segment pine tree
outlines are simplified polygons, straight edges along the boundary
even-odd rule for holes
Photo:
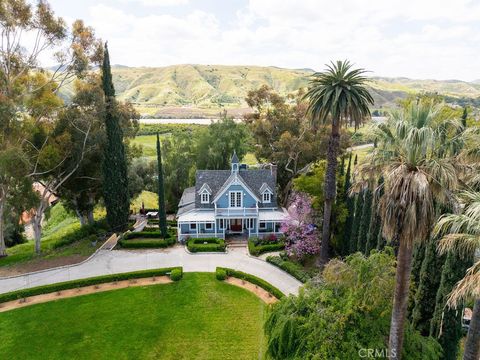
[[[108,49],[105,43],[104,59],[102,69],[102,82],[106,105],[105,118],[106,142],[104,158],[102,167],[104,180],[103,185],[104,200],[107,214],[107,221],[111,229],[115,231],[122,231],[127,227],[128,223],[130,200],[127,173],[127,166],[123,138],[123,134],[116,111],[115,91],[112,79]]]
[[[420,274],[418,280],[418,286],[415,295],[414,306],[412,314],[412,322],[415,328],[420,331],[423,336],[428,336],[430,331],[430,324],[435,308],[435,303],[431,300],[435,298],[440,284],[441,276],[441,270],[445,261],[445,256],[440,256],[437,251],[438,240],[432,237],[426,245],[425,254],[421,267]]]
[[[157,139],[156,146],[157,154],[158,176],[158,198],[159,210],[158,214],[159,218],[159,227],[163,238],[166,238],[168,235],[167,230],[167,226],[165,205],[165,201],[164,180],[162,162],[161,149],[159,137],[159,133],[157,131]]]
[[[472,258],[465,259],[452,251],[446,255],[446,259],[443,268],[439,287],[436,296],[436,301],[434,313],[431,322],[430,335],[437,338],[443,349],[443,359],[448,360],[456,360],[459,346],[459,341],[462,336],[461,319],[462,315],[462,311],[458,309],[451,309],[445,306],[449,295],[456,283],[464,277],[466,270],[474,263]]]
[[[371,189],[367,187],[364,192],[364,198],[359,227],[357,239],[357,251],[360,251],[365,254],[366,252],[366,248],[368,236],[368,232],[370,225],[372,205],[372,201],[373,197]]]
[[[362,210],[363,207],[364,191],[361,192],[355,196],[355,207],[354,216],[351,235],[350,240],[350,253],[353,253],[357,251],[360,251],[357,246],[357,242],[360,225]]]
[[[350,244],[352,231],[352,227],[354,218],[354,208],[355,200],[353,196],[349,196],[350,185],[351,181],[351,171],[352,155],[350,152],[345,178],[344,188],[345,200],[347,211],[347,215],[345,225],[343,245],[344,245],[343,251],[343,255],[347,255],[350,254]]]
[[[381,231],[381,219],[378,209],[381,197],[382,197],[384,192],[383,185],[384,180],[383,176],[380,176],[374,196],[372,202],[371,218],[366,247],[366,254],[368,255],[373,248],[377,247],[377,240]]]

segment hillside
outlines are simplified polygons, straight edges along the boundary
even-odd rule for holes
[[[283,95],[294,92],[308,84],[308,78],[314,71],[307,69],[292,70],[274,67],[207,65],[191,65],[187,64],[155,68],[139,67],[114,66],[112,70],[116,89],[119,98],[134,103],[143,116],[172,117],[193,117],[214,116],[226,108],[230,114],[237,115],[249,110],[244,100],[249,90],[255,89],[265,83]],[[425,91],[434,92],[454,98],[480,98],[480,84],[476,82],[471,83],[455,80],[438,81],[434,80],[416,80],[404,78],[371,77],[370,87],[375,101],[375,108],[391,107],[398,99],[403,98],[409,94]]]

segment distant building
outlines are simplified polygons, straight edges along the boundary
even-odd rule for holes
[[[196,174],[196,183],[194,187],[185,189],[179,203],[177,216],[178,224],[178,240],[181,241],[188,237],[217,237],[224,238],[230,235],[244,235],[248,237],[264,237],[272,234],[281,235],[280,227],[287,214],[286,210],[278,206],[276,191],[276,176],[277,170],[275,165],[271,165],[269,169],[248,169],[246,165],[240,163],[235,152],[231,158],[231,170],[198,170]]]

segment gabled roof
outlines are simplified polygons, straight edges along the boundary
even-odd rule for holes
[[[200,189],[199,189],[198,193],[200,194],[205,191],[207,191],[211,196],[212,192],[212,191],[210,187],[207,183],[204,183]]]
[[[259,191],[260,194],[262,194],[267,191],[269,191],[272,195],[273,193],[272,189],[268,186],[268,184],[264,182],[261,187]]]
[[[234,151],[234,152],[231,159],[231,164],[235,163],[239,163],[239,161],[238,157],[236,153],[236,151]]]
[[[260,200],[256,193],[252,190],[241,176],[241,175],[236,172],[233,172],[225,182],[223,186],[219,189],[215,196],[213,200],[213,202],[217,201],[218,199],[227,188],[233,184],[240,183],[250,194],[254,198],[258,201]]]

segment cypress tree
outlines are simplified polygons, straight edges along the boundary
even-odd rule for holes
[[[345,177],[344,190],[345,200],[347,211],[347,215],[345,223],[344,237],[343,246],[344,244],[343,251],[343,255],[348,255],[350,252],[350,242],[351,238],[353,221],[354,217],[354,207],[355,201],[353,196],[349,196],[350,185],[351,179],[351,170],[352,154],[350,153],[346,172]]]
[[[357,251],[361,251],[362,250],[357,248],[357,242],[359,230],[362,211],[363,206],[364,192],[365,191],[363,191],[356,195],[354,216],[351,235],[350,240],[350,253],[353,253]]]
[[[467,269],[473,264],[473,258],[462,258],[458,253],[451,251],[446,255],[446,259],[443,268],[439,287],[436,296],[436,301],[435,308],[430,328],[430,335],[437,338],[443,349],[443,359],[448,360],[456,360],[459,346],[459,341],[462,336],[462,330],[461,321],[462,313],[461,309],[451,309],[445,306],[449,295],[456,283],[463,278]]]
[[[467,128],[467,122],[468,112],[467,107],[464,107],[463,109],[463,113],[461,119],[462,124],[464,128]]]
[[[374,196],[372,202],[371,218],[366,247],[366,254],[369,255],[370,251],[376,247],[377,247],[377,240],[381,231],[381,218],[379,214],[379,205],[381,197],[383,196],[384,190],[383,186],[384,180],[383,176],[380,176]]]
[[[364,192],[364,198],[363,205],[361,213],[360,223],[357,238],[357,251],[362,251],[360,252],[366,253],[366,249],[368,236],[368,232],[370,225],[373,194],[372,196],[372,191],[368,186]]]
[[[168,234],[167,231],[167,226],[165,204],[165,199],[164,182],[162,162],[160,142],[159,138],[159,134],[157,131],[157,139],[156,146],[157,154],[158,176],[158,197],[159,209],[158,213],[159,219],[159,227],[163,238],[166,238]]]
[[[437,246],[438,242],[436,238],[431,237],[426,245],[425,254],[421,267],[420,274],[418,278],[418,286],[415,295],[414,306],[412,314],[412,322],[414,327],[421,332],[422,336],[428,336],[430,331],[430,324],[435,308],[435,303],[431,300],[435,299],[440,284],[441,276],[441,270],[445,261],[445,256],[440,256],[437,252]]]
[[[127,167],[123,137],[123,132],[120,126],[118,116],[116,110],[115,91],[112,79],[108,49],[107,44],[105,44],[104,56],[102,70],[102,83],[106,104],[105,119],[106,139],[106,143],[103,164],[102,168],[103,172],[103,191],[104,199],[107,215],[107,221],[111,229],[115,231],[122,231],[127,227],[128,223],[130,200],[127,173]]]

